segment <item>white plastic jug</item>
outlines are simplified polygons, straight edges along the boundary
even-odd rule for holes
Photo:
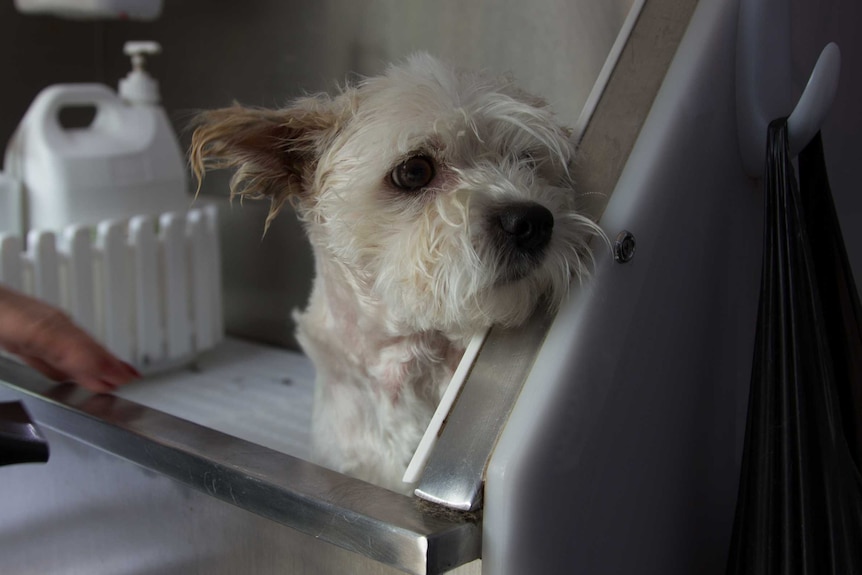
[[[136,53],[135,69],[130,76],[149,84],[149,91],[122,89],[124,99],[109,87],[99,84],[66,84],[50,86],[39,93],[22,120],[7,149],[5,167],[7,175],[20,181],[23,187],[25,230],[36,229],[58,230],[72,224],[93,224],[108,219],[121,219],[136,215],[188,210],[191,201],[184,158],[164,110],[159,106],[157,84],[142,72],[142,57]],[[65,107],[93,106],[96,112],[92,123],[87,127],[67,129],[60,124],[59,113]]]

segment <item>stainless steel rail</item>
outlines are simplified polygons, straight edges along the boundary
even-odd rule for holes
[[[415,492],[420,498],[458,510],[469,511],[477,509],[482,503],[485,470],[493,450],[547,334],[552,318],[547,314],[538,312],[524,325],[516,329],[492,328],[460,394],[447,419]]]
[[[5,386],[3,395],[23,399],[38,423],[185,484],[214,497],[347,550],[412,574],[438,574],[478,558],[481,550],[481,525],[471,517],[436,513],[412,499],[310,463],[113,396],[90,394],[70,384],[54,384],[26,367],[0,357],[0,380]]]

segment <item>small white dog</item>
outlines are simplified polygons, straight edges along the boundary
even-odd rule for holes
[[[306,97],[281,110],[234,107],[201,113],[193,137],[190,161],[199,180],[207,169],[238,168],[231,184],[232,195],[272,200],[268,224],[286,201],[293,204],[307,231],[316,257],[316,277],[307,310],[295,314],[300,344],[315,364],[317,375],[313,426],[314,458],[323,465],[398,491],[406,490],[401,478],[471,335],[492,324],[516,325],[526,320],[541,300],[557,306],[573,278],[585,273],[590,257],[587,243],[600,229],[578,211],[569,171],[574,147],[541,100],[519,90],[509,80],[453,70],[422,53],[335,96]]]

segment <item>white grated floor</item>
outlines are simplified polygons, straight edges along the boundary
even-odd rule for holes
[[[314,369],[310,360],[302,354],[236,339],[226,339],[215,348],[201,356],[193,368],[185,368],[162,375],[150,377],[124,387],[116,395],[135,402],[281,452],[308,459],[314,378]]]

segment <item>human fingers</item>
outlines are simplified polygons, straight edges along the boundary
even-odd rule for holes
[[[109,393],[114,391],[117,387],[110,383],[90,376],[80,376],[76,378],[59,370],[37,357],[21,355],[19,357],[27,364],[52,380],[62,382],[74,379],[76,383],[89,390],[98,393]]]
[[[76,380],[103,382],[113,386],[123,385],[141,376],[134,368],[118,359],[64,314],[58,313],[45,316],[33,329],[28,348],[29,355],[36,355],[61,372],[69,375]]]
[[[0,344],[15,354],[28,359],[35,368],[55,379],[73,379],[91,389],[102,391],[105,384],[113,386],[122,385],[141,376],[136,370],[118,359],[73,322],[65,313],[43,302],[8,289],[0,288]]]

